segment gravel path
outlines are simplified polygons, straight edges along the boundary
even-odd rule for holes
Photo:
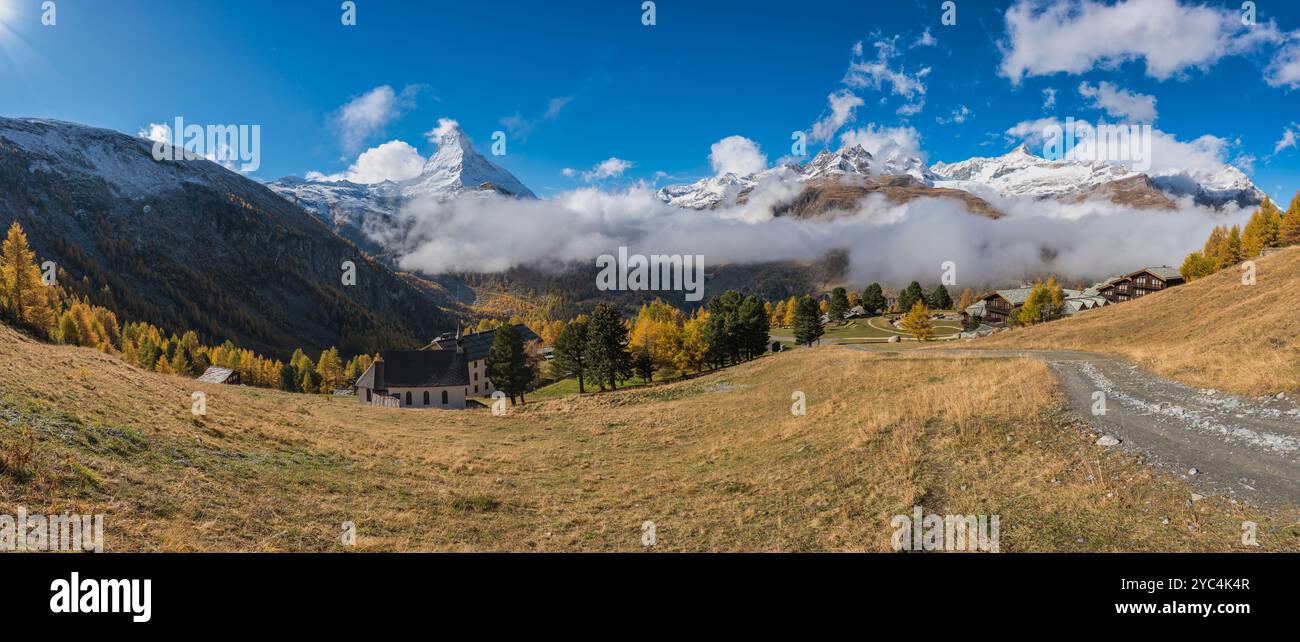
[[[1083,352],[1042,350],[975,350],[945,349],[909,353],[999,358],[1030,357],[1044,360],[1056,373],[1071,409],[1102,435],[1120,440],[1116,447],[1140,453],[1159,467],[1191,482],[1203,495],[1224,495],[1257,505],[1300,506],[1300,405],[1294,397],[1239,397],[1215,390],[1194,388],[1153,375],[1118,357]],[[1094,413],[1098,405],[1099,392],[1105,397],[1105,414]]]

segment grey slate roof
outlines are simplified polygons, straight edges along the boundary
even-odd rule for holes
[[[464,355],[452,350],[419,350],[415,351],[391,351],[382,353],[384,374],[381,381],[376,382],[376,368],[374,363],[358,380],[355,387],[382,390],[394,387],[443,387],[468,385],[470,381],[467,363]]]
[[[464,335],[464,348],[466,359],[470,361],[485,359],[495,336],[496,329]],[[454,338],[449,339],[440,337],[427,346],[425,350],[455,351],[456,343]],[[525,343],[532,341],[540,341],[540,337],[524,324],[517,324],[513,327],[523,336]]]
[[[224,384],[231,376],[235,374],[234,370],[227,368],[215,366],[210,366],[195,380],[209,383]]]
[[[1168,266],[1160,266],[1156,267],[1148,267],[1132,272],[1125,276],[1130,278],[1144,272],[1148,272],[1156,276],[1165,281],[1176,280],[1182,281],[1182,277],[1180,272],[1177,268],[1173,268]]]
[[[1016,288],[1014,289],[997,290],[993,293],[1001,296],[1006,299],[1014,305],[1021,305],[1026,302],[1030,293],[1032,292],[1033,288]]]

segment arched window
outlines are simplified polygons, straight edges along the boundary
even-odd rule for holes
[[[430,393],[426,390],[423,394],[423,404],[427,406],[430,405]]]
[[[409,406],[412,404],[412,396],[410,391],[405,392],[405,397],[406,405]]]
[[[442,403],[443,405],[447,405],[449,403],[448,398],[448,393],[445,389],[442,392]]]

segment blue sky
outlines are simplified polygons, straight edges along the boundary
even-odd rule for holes
[[[1008,131],[1041,118],[1148,120],[1178,144],[1171,153],[1206,153],[1240,165],[1262,189],[1286,202],[1300,185],[1300,152],[1295,145],[1300,103],[1300,2],[1258,1],[1256,25],[1240,24],[1241,3],[1138,0],[1116,2],[957,0],[956,25],[943,25],[940,0],[896,0],[798,3],[718,0],[658,0],[655,26],[643,26],[641,0],[570,2],[410,2],[357,0],[357,26],[342,26],[340,1],[256,1],[56,0],[56,26],[41,25],[41,0],[0,0],[0,115],[53,117],[134,133],[154,122],[261,124],[261,179],[318,172],[343,173],[366,149],[398,139],[426,156],[433,150],[424,135],[442,118],[456,119],[484,152],[494,130],[510,131],[507,156],[495,159],[542,196],[588,184],[581,175],[609,158],[628,161],[598,184],[613,188],[634,181],[680,182],[714,174],[709,146],[734,134],[754,141],[770,163],[790,152],[791,132],[829,124],[831,147],[847,132],[862,130],[913,142],[933,162],[1001,154],[1015,145]],[[367,95],[376,111],[345,123],[344,105]],[[833,93],[853,107],[839,128],[827,97]],[[827,142],[809,141],[810,155]]]

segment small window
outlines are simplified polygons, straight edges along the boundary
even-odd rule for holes
[[[365,396],[365,398],[367,402],[371,402],[372,398],[372,394],[370,389],[366,389]]]
[[[430,393],[426,390],[423,394],[423,402],[426,406],[430,405]]]
[[[412,395],[410,391],[407,391],[405,395],[405,402],[408,407],[412,404]]]
[[[448,403],[448,394],[447,390],[443,390],[442,393],[442,405],[447,405]]]
[[[477,394],[479,390],[479,386],[476,384],[474,387],[474,393]]]
[[[474,381],[478,381],[479,377],[479,373],[475,371],[474,376]]]

